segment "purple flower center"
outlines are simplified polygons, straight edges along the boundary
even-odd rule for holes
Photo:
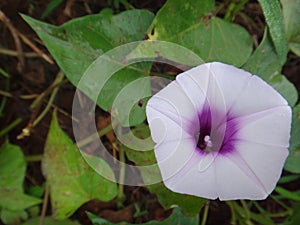
[[[235,141],[237,140],[238,122],[226,114],[223,120],[226,125],[224,129],[217,128],[213,128],[212,121],[212,115],[211,110],[217,110],[210,107],[206,103],[203,108],[199,114],[198,113],[198,117],[200,128],[196,129],[196,134],[195,136],[197,144],[197,151],[208,153],[214,151],[218,152],[221,154],[225,154],[234,150],[235,146]],[[221,115],[217,113],[212,114],[215,116],[221,117]],[[221,140],[216,140],[218,138]]]
[[[203,109],[199,115],[198,115],[200,127],[199,132],[198,130],[196,135],[197,143],[197,147],[201,150],[205,152],[210,152],[213,144],[210,135],[211,137],[211,127],[212,129],[211,122],[211,112],[210,107],[206,106],[204,106]]]

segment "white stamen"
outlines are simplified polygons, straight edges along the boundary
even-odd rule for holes
[[[209,135],[206,135],[204,138],[204,140],[206,147],[211,148],[212,147],[212,143],[211,139]]]

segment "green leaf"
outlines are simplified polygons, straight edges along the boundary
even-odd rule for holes
[[[55,59],[57,63],[64,72],[69,80],[76,86],[82,77],[87,68],[102,54],[116,47],[129,42],[138,41],[143,39],[148,28],[152,21],[154,16],[151,12],[144,10],[129,10],[114,16],[106,13],[102,13],[95,15],[91,15],[72,20],[59,27],[44,23],[24,15],[22,16],[25,20],[35,31],[43,41],[50,52]],[[122,88],[136,79],[148,76],[151,67],[151,63],[145,62],[137,63],[126,69],[123,69],[113,75],[107,82],[101,91],[97,103],[100,107],[107,111],[111,109],[113,101]],[[132,125],[138,124],[145,119],[145,113],[140,113],[146,109],[138,109],[132,113]],[[88,94],[90,91],[91,87],[83,86],[87,89],[81,90]],[[146,91],[151,94],[150,87]],[[146,90],[139,89],[143,94]],[[100,76],[103,71],[98,71]]]
[[[49,14],[51,14],[54,9],[58,7],[62,2],[63,4],[63,0],[51,0],[50,4],[49,2],[46,8],[41,17],[42,19],[46,18]]]
[[[283,21],[284,19],[286,37],[288,41],[289,47],[296,55],[300,56],[300,4],[300,0],[281,0],[283,15]]]
[[[12,225],[19,224],[23,221],[25,221],[28,217],[28,213],[24,210],[15,211],[7,210],[3,209],[2,211],[1,209],[0,217],[2,222],[7,225]]]
[[[268,81],[273,87],[275,89],[287,100],[290,106],[294,106],[298,99],[297,89],[295,87],[285,76],[281,75],[277,75],[268,80]]]
[[[296,201],[300,201],[300,195],[296,193],[290,191],[278,186],[278,187],[275,188],[275,191],[281,195],[282,197],[292,200]]]
[[[149,185],[147,187],[149,191],[156,194],[159,201],[165,209],[168,209],[175,205],[179,206],[186,215],[193,216],[198,214],[201,208],[208,200],[201,198],[189,195],[176,193],[166,188],[162,182],[160,182],[155,184]],[[132,161],[138,166],[155,165],[151,169],[147,169],[141,168],[142,177],[145,183],[148,183],[152,180],[162,180],[161,176],[153,150],[149,151],[137,151],[121,146],[125,151],[128,158]],[[148,137],[150,134],[149,128],[145,125],[141,125],[131,131],[137,136],[142,139]]]
[[[284,222],[282,225],[299,225],[300,221],[300,203],[298,202],[294,202],[293,207],[293,213],[290,219]]]
[[[44,157],[42,161],[42,168],[48,184],[50,188],[51,203],[52,203],[54,218],[61,220],[66,218],[73,214],[81,205],[90,200],[95,199],[103,201],[108,201],[114,198],[117,193],[117,187],[115,183],[107,180],[94,171],[84,160],[80,152],[80,151],[72,141],[60,128],[55,114],[54,113],[45,146]],[[106,172],[113,173],[104,160],[98,160],[98,163]]]
[[[286,77],[281,75],[281,71],[283,64],[280,60],[275,50],[269,33],[266,28],[263,39],[261,43],[246,63],[242,68],[250,72],[259,76],[275,88],[288,102],[290,106],[294,106],[298,98],[298,94],[296,89],[292,83],[286,79]]]
[[[284,168],[289,171],[295,173],[300,173],[300,138],[299,140],[300,134],[300,103],[293,108],[292,127],[290,142],[290,152],[289,157],[288,157]]]
[[[43,225],[79,225],[79,223],[75,221],[67,220],[59,221],[54,219],[50,217],[46,217],[44,220],[44,221]],[[39,224],[40,218],[41,217],[37,217],[33,218],[22,224],[23,225],[35,225]]]
[[[193,51],[201,57],[205,62],[212,61],[219,61],[237,66],[244,64],[249,57],[252,51],[252,38],[244,28],[236,24],[231,23],[216,17],[209,18],[211,17],[207,15],[214,9],[214,0],[206,0],[202,1],[194,0],[187,1],[181,0],[169,0],[159,11],[152,25],[152,29],[148,31],[148,36],[153,40],[160,40],[174,42]]]
[[[251,56],[242,68],[246,70],[261,77],[262,79],[267,80],[276,75],[280,74],[281,69],[283,65],[280,61],[278,56],[274,48],[268,29],[266,29],[264,33],[263,39],[258,47]]]
[[[31,196],[34,196],[39,198],[42,197],[45,191],[45,185],[41,185],[43,186],[30,186],[27,191]]]
[[[278,0],[258,0],[263,10],[265,18],[269,28],[271,37],[275,47],[275,49],[281,63],[284,64],[286,60],[286,58],[288,51],[288,47],[287,42],[285,36],[283,19],[280,4]]]
[[[10,144],[7,140],[0,148],[0,210],[15,211],[21,211],[35,205],[41,203],[40,199],[32,197],[28,195],[24,194],[23,186],[24,176],[25,178],[26,162],[24,156],[21,150],[18,146]]]
[[[146,223],[142,223],[142,225],[180,225],[178,224],[187,225],[195,225],[199,224],[199,220],[198,215],[196,215],[192,217],[186,217],[180,210],[180,208],[176,207],[173,210],[172,214],[166,219],[162,221],[153,220]],[[104,219],[90,213],[88,213],[88,216],[94,225],[112,225],[116,224],[121,225],[134,225],[126,222],[115,223],[112,223]]]
[[[292,182],[299,179],[300,177],[300,175],[296,174],[298,175],[289,175],[283,176],[279,179],[278,184],[280,184]]]

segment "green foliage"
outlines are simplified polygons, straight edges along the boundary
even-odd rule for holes
[[[3,222],[7,224],[16,224],[22,220],[27,218],[27,214],[24,210],[30,207],[41,203],[41,200],[25,194],[23,188],[23,183],[25,175],[26,166],[26,162],[23,154],[21,150],[18,146],[10,144],[7,140],[0,148],[0,217]]]
[[[300,203],[298,202],[296,202],[293,206],[293,214],[289,220],[282,224],[285,225],[299,225],[300,221]]]
[[[78,225],[80,224],[74,221],[69,220],[65,220],[59,221],[54,219],[50,217],[46,217],[44,220],[44,221],[43,225]],[[38,217],[34,217],[36,218],[33,218],[22,224],[23,225],[35,225],[39,224],[40,218]]]
[[[290,50],[297,55],[300,56],[300,34],[299,36],[300,30],[300,0],[281,0],[281,2],[283,10],[283,21],[285,25],[285,30],[286,36]]]
[[[216,17],[210,15],[214,7],[214,0],[208,0],[203,1],[193,0],[189,1],[179,0],[169,0],[159,11],[156,16],[150,30],[147,32],[151,40],[156,40],[171,41],[187,48],[193,51],[201,57],[205,62],[212,61],[218,61],[238,66],[243,65],[249,57],[252,51],[252,41],[251,37],[244,28]]]
[[[0,213],[1,220],[4,224],[11,225],[19,224],[23,221],[27,220],[28,218],[28,214],[25,210],[21,210],[13,211],[4,209],[2,210],[1,211],[1,215]]]
[[[146,223],[142,223],[142,225],[174,225],[178,224],[191,225],[195,225],[199,224],[198,214],[192,217],[188,217],[183,214],[182,213],[180,209],[181,208],[175,207],[173,210],[172,214],[166,219],[162,221],[155,221],[157,220],[150,221]],[[96,216],[90,213],[88,213],[88,216],[94,225],[111,225],[115,224],[122,225],[132,225],[132,224],[124,222],[116,223],[112,223],[102,218]]]
[[[259,76],[267,82],[269,83],[286,98],[290,106],[294,106],[297,101],[298,97],[297,91],[293,84],[287,80],[284,76],[281,75],[281,71],[283,64],[280,60],[278,55],[276,52],[269,33],[268,30],[265,30],[264,36],[262,41],[258,47],[243,67],[246,70],[250,72]]]
[[[283,64],[286,62],[286,57],[288,52],[288,48],[286,39],[285,38],[284,25],[282,13],[279,1],[275,0],[259,0],[259,2],[262,8],[268,27],[270,31],[271,38],[275,47],[275,50],[278,56],[280,62]]]
[[[285,165],[285,169],[291,172],[296,173],[300,173],[300,138],[299,140],[300,134],[300,104],[299,104],[293,108],[292,127],[290,143],[290,154],[287,160]]]
[[[43,41],[58,64],[72,83],[77,86],[85,71],[91,63],[104,53],[118,46],[129,42],[138,41],[143,39],[148,28],[153,19],[153,14],[145,10],[129,10],[114,16],[106,13],[102,13],[95,15],[86,16],[82,18],[75,19],[59,27],[44,23],[24,15],[22,16],[26,21],[37,33]],[[134,80],[148,75],[152,63],[138,63],[130,68],[124,69],[116,73],[107,81],[98,98],[97,102],[100,107],[107,111],[111,109],[113,101],[122,88]],[[137,118],[138,123],[145,119],[145,114],[140,112],[141,109],[136,111],[136,116],[133,112],[132,118]],[[87,87],[83,91],[88,94],[93,87]],[[148,93],[151,93],[149,88]],[[132,125],[135,125],[133,120]],[[101,76],[101,72],[98,74]]]
[[[121,45],[143,40],[147,34],[149,39],[127,52],[126,57],[148,56],[152,59],[161,57],[176,63],[193,66],[210,61],[219,61],[237,66],[258,75],[281,93],[292,107],[297,103],[298,94],[293,84],[286,79],[281,73],[286,60],[288,48],[300,57],[300,0],[281,0],[282,11],[278,0],[259,0],[267,23],[263,39],[257,48],[253,53],[252,38],[242,26],[227,21],[236,10],[226,15],[224,20],[213,14],[216,10],[214,0],[168,0],[155,16],[147,10],[129,10],[116,15],[107,9],[96,15],[91,15],[71,20],[59,27],[48,24],[23,15],[27,23],[35,30],[70,81],[77,87],[88,68],[93,67],[100,56]],[[49,187],[54,218],[61,220],[68,218],[83,204],[92,199],[98,199],[102,201],[111,201],[117,194],[116,184],[101,177],[83,159],[97,167],[98,171],[113,177],[113,172],[106,162],[99,158],[86,155],[82,156],[79,150],[59,126],[56,116],[54,114],[45,148],[45,153],[42,162],[43,171]],[[5,143],[0,149],[0,218],[8,224],[15,224],[29,217],[24,209],[37,204],[41,201],[25,194],[22,187],[26,165],[23,155],[18,147]],[[148,186],[149,191],[156,194],[159,201],[166,210],[176,206],[171,216],[162,222],[152,221],[144,224],[198,224],[198,213],[207,200],[193,196],[175,193],[166,188],[162,181]],[[128,87],[131,82],[149,76],[152,63],[136,63],[115,73],[105,84],[97,100],[97,104],[106,111],[110,110],[116,97],[124,87]],[[138,152],[121,145],[129,160],[142,167],[140,171],[144,182],[149,184],[151,180],[162,180],[153,151]],[[293,173],[300,173],[300,105],[293,107],[293,119],[290,146],[290,153],[284,168]],[[236,215],[236,220],[242,224],[251,224],[253,220],[259,224],[274,224],[271,216],[257,204],[257,212],[251,212],[252,203],[239,205],[235,202],[231,205],[232,213]],[[139,138],[144,139],[150,135],[146,125],[140,125],[145,119],[145,103],[142,108],[136,103],[130,113],[130,125],[135,127],[132,132]],[[190,58],[179,47],[175,54],[167,49],[152,47],[148,44],[155,40],[175,43],[194,52],[196,60]],[[122,94],[132,96],[150,94],[150,82],[144,82]],[[285,198],[299,202],[299,194],[277,186],[278,199]],[[97,84],[91,79],[89,84],[81,86],[83,92],[90,97],[99,90]],[[93,224],[113,224],[92,214],[88,214]],[[119,102],[117,110],[126,111],[130,103],[136,100],[128,97],[129,101]],[[78,224],[71,221],[57,221],[47,217],[44,224]],[[60,1],[52,0],[43,16],[47,16]],[[287,224],[299,224],[299,217],[295,214]],[[40,196],[44,188],[30,189],[35,196]],[[40,218],[33,218],[23,225],[37,224]],[[126,0],[112,2],[122,4],[128,8],[132,7]],[[105,71],[97,71],[97,75],[105,80]],[[281,182],[288,182],[299,177],[282,178]],[[246,1],[240,1],[239,10]],[[151,169],[141,166],[154,165]],[[299,211],[296,207],[295,212]]]
[[[281,197],[292,200],[296,201],[300,201],[300,195],[299,193],[295,193],[287,190],[281,187],[277,187],[276,186],[275,191],[280,194]]]
[[[41,17],[42,19],[46,18],[49,14],[51,14],[54,9],[58,7],[62,2],[63,4],[63,0],[51,0],[51,1],[47,6],[47,7],[43,13]]]
[[[45,147],[44,157],[42,161],[42,168],[49,186],[54,218],[61,220],[66,218],[73,214],[81,205],[90,200],[95,199],[106,201],[113,199],[117,193],[117,188],[115,183],[107,180],[94,171],[84,160],[79,150],[72,141],[60,128],[55,113],[53,116]],[[105,161],[102,160],[97,162],[106,168],[106,172],[112,173]]]

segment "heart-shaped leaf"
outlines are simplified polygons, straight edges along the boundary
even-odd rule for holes
[[[97,199],[104,201],[108,201],[114,198],[117,193],[117,188],[116,183],[107,180],[94,171],[84,160],[79,150],[69,137],[63,132],[59,126],[55,113],[54,113],[44,150],[44,157],[42,161],[42,168],[47,180],[49,186],[54,218],[62,220],[73,214],[81,205],[90,200]],[[97,162],[106,173],[110,173],[112,177],[112,171],[104,160],[100,159]]]
[[[266,28],[264,35],[263,40],[244,66],[242,67],[246,70],[261,77],[263,79],[270,84],[286,98],[290,106],[294,106],[298,98],[298,94],[296,89],[293,84],[289,81],[285,77],[281,75],[281,71],[283,64],[280,60],[276,52],[268,30]]]
[[[76,86],[84,74],[87,68],[102,54],[116,47],[129,42],[138,41],[143,39],[149,26],[152,21],[154,16],[151,12],[144,10],[129,10],[116,15],[109,15],[105,13],[101,13],[96,15],[90,15],[80,18],[72,20],[58,27],[38,21],[25,15],[22,16],[26,21],[35,31],[45,44],[54,58],[69,80]],[[135,64],[129,68],[123,69],[112,75],[105,85],[101,90],[97,90],[99,94],[97,104],[102,108],[107,111],[111,109],[114,100],[122,88],[136,79],[148,76],[151,67],[151,63],[145,62]],[[136,107],[131,116],[131,126],[139,123],[145,119],[145,109],[140,107]],[[87,94],[90,92],[89,87],[81,85],[87,89],[81,90]],[[150,87],[148,90],[140,89],[143,93],[146,91],[150,94]],[[104,71],[98,71],[100,77]]]
[[[237,66],[244,64],[249,57],[252,51],[252,38],[243,27],[212,16],[210,14],[214,7],[214,0],[208,0],[201,1],[195,0],[187,1],[181,0],[169,0],[158,12],[152,25],[152,29],[148,31],[149,39],[169,41],[179,44],[193,51],[201,57],[205,62],[212,61],[219,61]]]

